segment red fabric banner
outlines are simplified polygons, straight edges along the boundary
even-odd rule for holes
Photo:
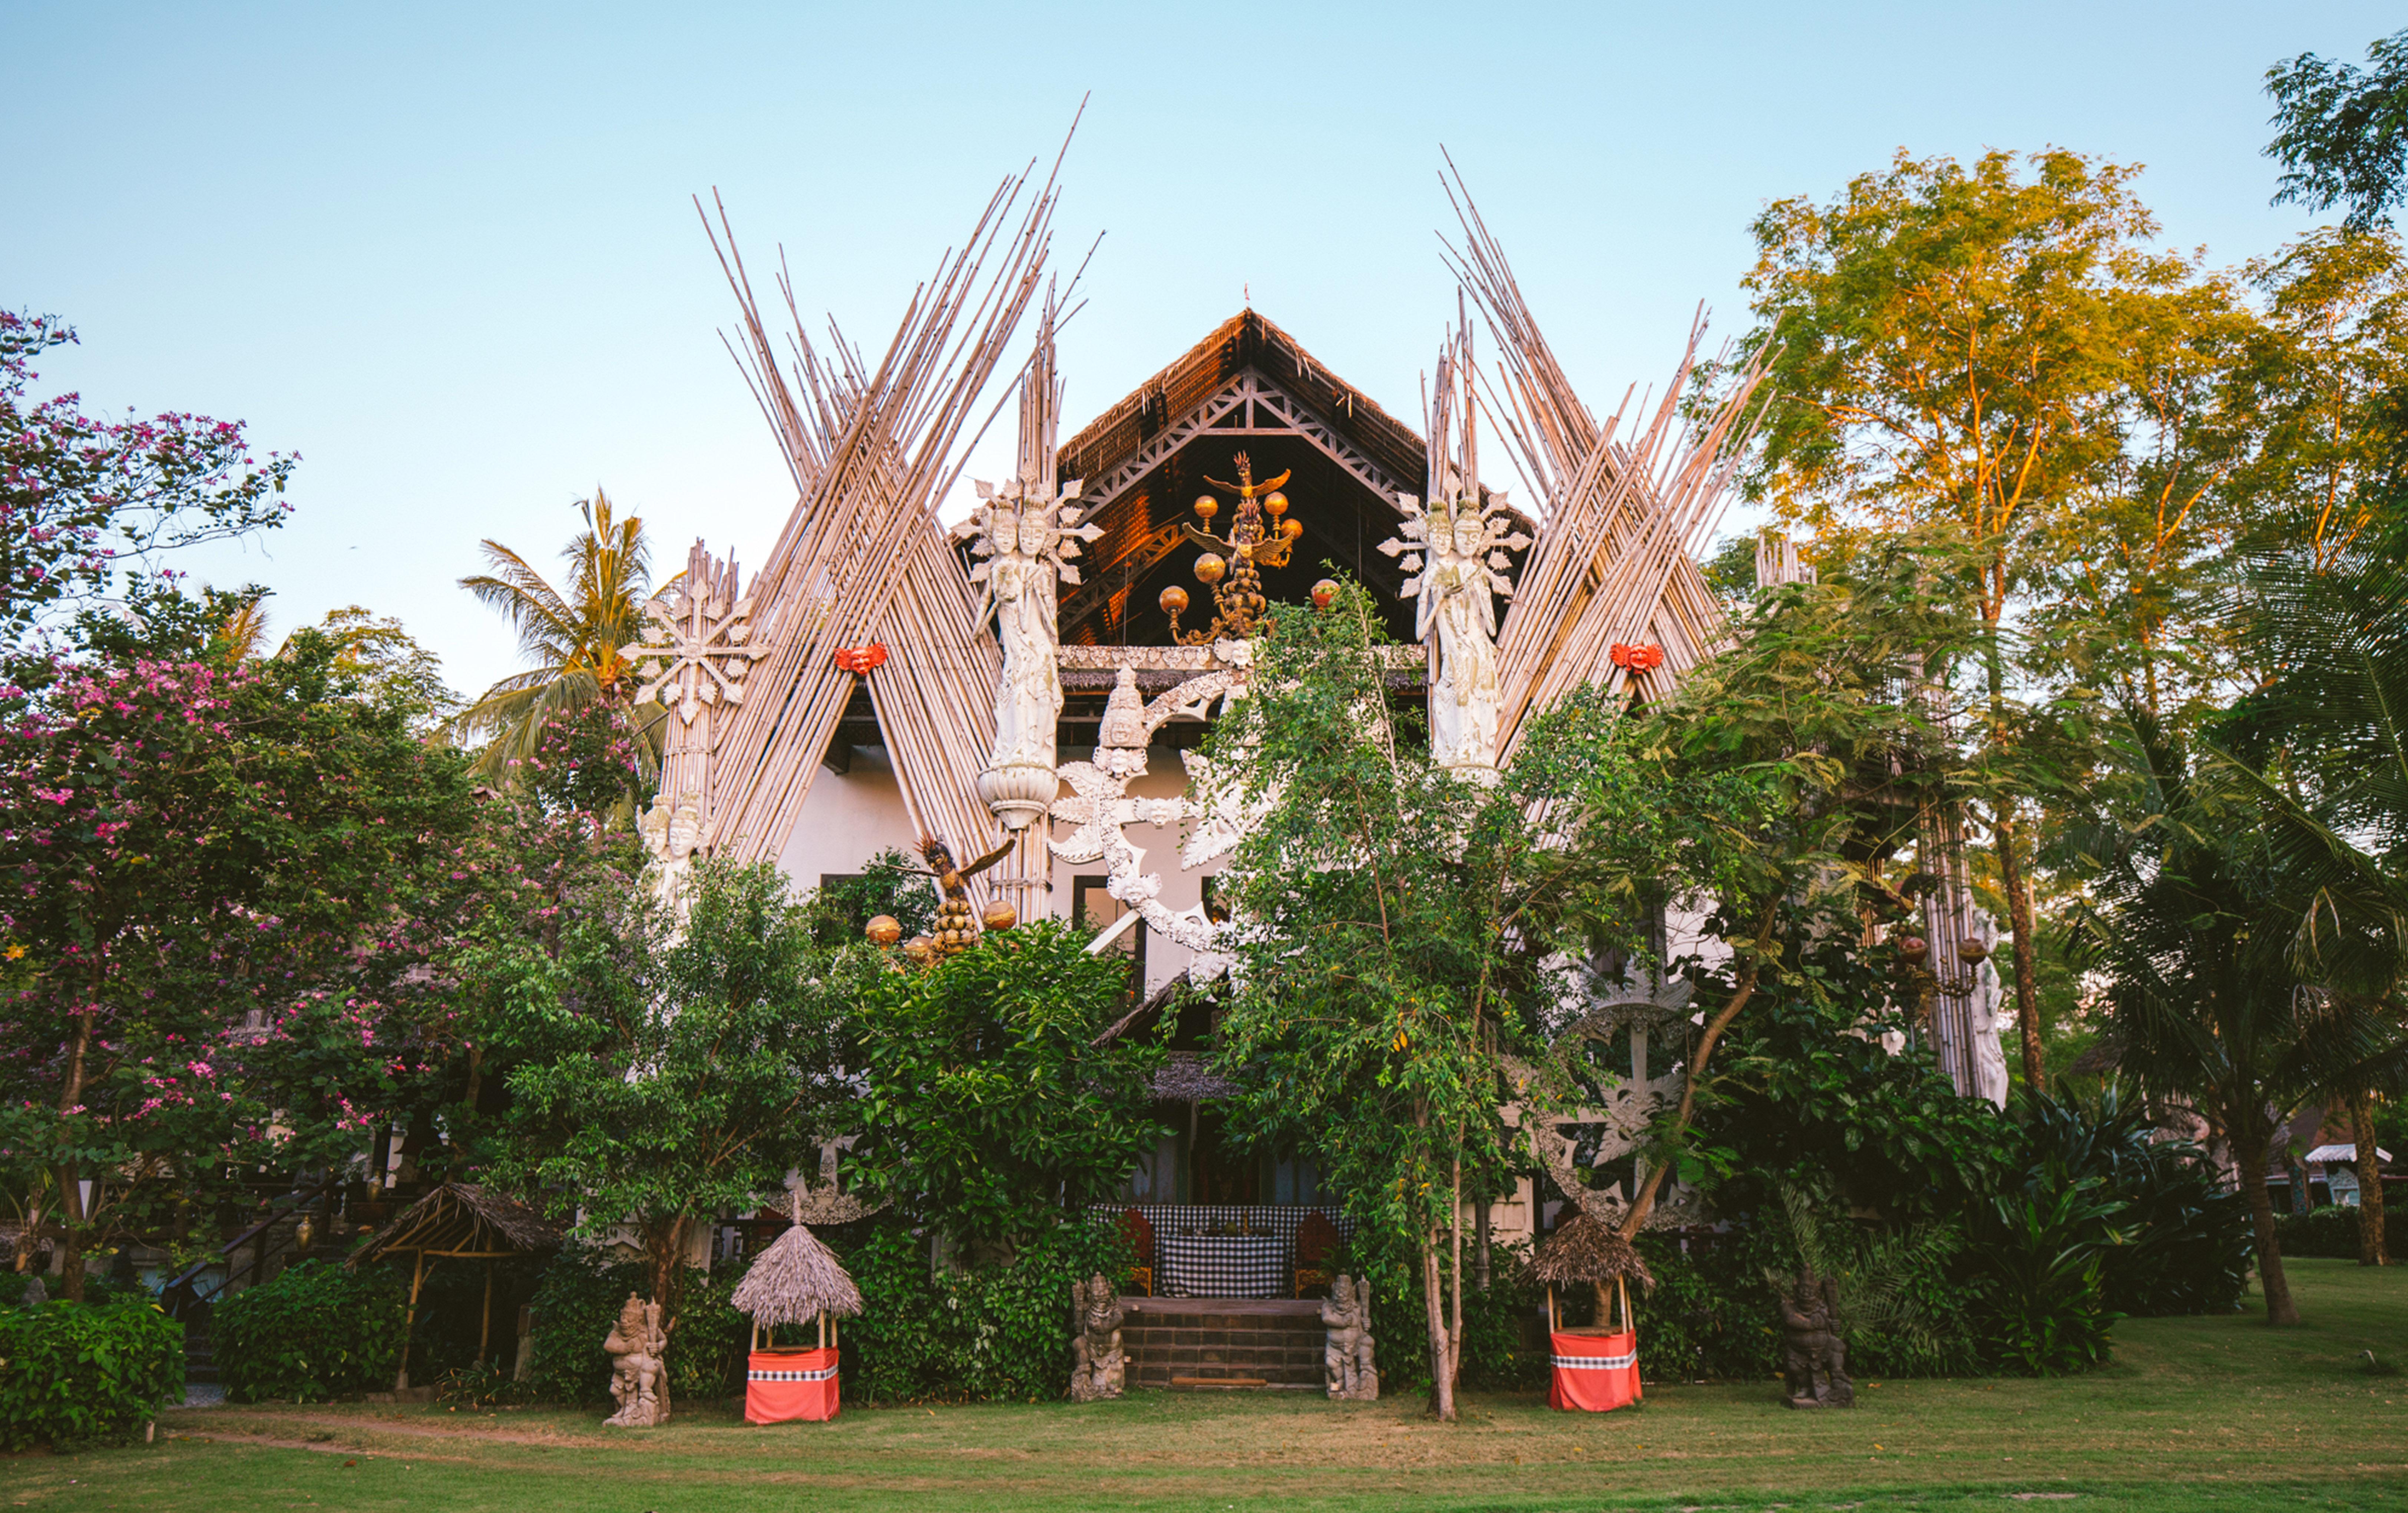
[[[1636,1332],[1632,1330],[1611,1335],[1551,1332],[1553,1371],[1550,1405],[1558,1409],[1596,1412],[1610,1411],[1640,1400],[1642,1395],[1636,1354]]]
[[[748,1422],[759,1424],[798,1420],[825,1421],[837,1418],[840,1403],[836,1348],[794,1350],[756,1350],[750,1353],[745,1414]]]

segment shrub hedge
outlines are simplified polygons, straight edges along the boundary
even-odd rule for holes
[[[2303,1214],[2277,1215],[2276,1223],[2277,1240],[2284,1256],[2358,1260],[2361,1235],[2361,1210],[2356,1207],[2324,1206]],[[2388,1254],[2397,1261],[2408,1258],[2408,1212],[2386,1206],[2385,1219],[2385,1237]]]
[[[397,1366],[407,1310],[407,1292],[399,1277],[388,1268],[353,1268],[310,1258],[289,1266],[272,1279],[217,1304],[211,1318],[212,1349],[228,1400],[241,1404],[277,1399],[303,1402],[327,1400],[342,1393],[389,1388]]]
[[[59,1450],[129,1441],[138,1436],[161,1406],[181,1402],[184,1391],[183,1330],[156,1306],[145,1300],[121,1299],[99,1304],[55,1302],[0,1309],[0,1451],[14,1452],[45,1443]]]

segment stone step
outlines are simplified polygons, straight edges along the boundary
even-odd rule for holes
[[[1162,1300],[1149,1300],[1141,1310],[1131,1312],[1122,1330],[1132,1386],[1184,1391],[1319,1391],[1324,1385],[1325,1330],[1315,1313],[1299,1309],[1234,1311],[1215,1308],[1206,1299],[1191,1309]]]

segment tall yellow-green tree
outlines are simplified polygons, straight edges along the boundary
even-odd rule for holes
[[[1885,170],[1861,175],[1826,204],[1803,196],[1772,203],[1753,226],[1759,259],[1746,279],[1777,398],[1764,428],[1754,482],[1784,518],[1827,531],[1953,536],[1976,563],[1963,588],[1991,634],[1978,668],[1985,761],[2010,774],[2016,757],[2015,671],[2002,634],[2013,612],[2030,604],[2058,568],[2080,501],[2104,485],[2126,456],[2151,364],[2163,371],[2219,299],[2203,294],[2197,261],[2149,245],[2158,227],[2132,188],[2137,169],[2054,149],[2024,157],[1995,150],[1970,162],[1899,153]],[[2010,778],[1985,807],[2009,906],[2025,1079],[2042,1087],[2026,801]],[[2136,522],[2136,550],[2161,527],[2145,516]]]

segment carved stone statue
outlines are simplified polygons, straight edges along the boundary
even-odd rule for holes
[[[609,1425],[625,1427],[652,1427],[667,1422],[671,1413],[664,1360],[668,1332],[662,1327],[660,1304],[644,1302],[632,1292],[603,1348],[614,1359],[610,1392],[620,1410],[605,1421]]]
[[[981,620],[994,616],[1004,659],[995,698],[995,734],[987,768],[977,783],[982,797],[1008,828],[1021,829],[1046,811],[1056,793],[1055,733],[1064,697],[1058,667],[1058,586],[1081,582],[1079,571],[1068,560],[1078,555],[1081,541],[1095,539],[1100,528],[1080,524],[1081,511],[1069,504],[1080,489],[1075,481],[1059,492],[1015,478],[997,489],[981,482],[982,504],[955,533],[969,539],[978,561],[969,573],[982,593]]]
[[[1072,1345],[1074,1363],[1069,1393],[1073,1402],[1089,1402],[1120,1397],[1125,1388],[1125,1362],[1120,1330],[1126,1314],[1111,1282],[1099,1273],[1086,1282],[1074,1282],[1072,1297],[1076,1325]]]
[[[1845,1371],[1845,1342],[1838,1322],[1837,1279],[1816,1277],[1811,1270],[1794,1279],[1778,1302],[1784,1328],[1784,1368],[1786,1405],[1791,1408],[1853,1407],[1853,1385]]]
[[[1331,1280],[1331,1296],[1321,1304],[1320,1316],[1326,1326],[1325,1366],[1327,1394],[1331,1399],[1370,1401],[1378,1398],[1378,1377],[1374,1361],[1375,1339],[1369,1330],[1368,1282],[1360,1288],[1348,1275],[1340,1274]]]
[[[1502,691],[1496,649],[1498,627],[1493,595],[1512,596],[1512,587],[1501,571],[1512,564],[1503,549],[1528,547],[1529,537],[1512,529],[1504,494],[1465,490],[1450,470],[1447,482],[1454,497],[1433,500],[1426,511],[1410,495],[1398,496],[1406,515],[1398,537],[1383,543],[1379,550],[1392,556],[1406,552],[1399,564],[1409,576],[1400,595],[1419,598],[1416,636],[1426,643],[1434,630],[1439,639],[1439,669],[1429,690],[1430,753],[1439,764],[1469,773],[1493,771],[1497,759]]]

